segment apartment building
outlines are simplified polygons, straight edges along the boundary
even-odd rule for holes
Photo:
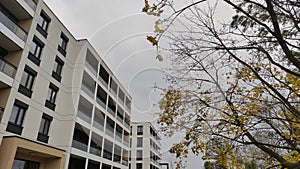
[[[0,0],[0,169],[123,169],[128,168],[129,152],[131,97],[110,70],[87,40],[77,40],[66,28],[42,0]]]
[[[131,145],[130,160],[130,168],[133,169],[161,169],[161,164],[160,166],[159,162],[161,159],[161,143],[160,141],[161,139],[158,133],[158,132],[151,123],[152,122],[132,122],[131,125],[131,133],[130,131],[131,136],[130,141]]]

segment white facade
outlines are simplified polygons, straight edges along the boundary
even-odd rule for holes
[[[132,122],[131,127],[131,152],[130,165],[131,169],[161,169],[159,162],[161,159],[161,148],[160,137],[157,131],[154,127],[150,122]]]
[[[18,164],[29,163],[33,165],[38,165],[40,169],[61,168],[91,169],[98,168],[108,169],[128,168],[130,120],[131,97],[101,59],[88,41],[75,39],[42,0],[0,0],[0,127],[0,169],[14,168]]]

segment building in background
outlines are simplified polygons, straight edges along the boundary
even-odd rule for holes
[[[87,40],[77,40],[72,35],[42,0],[0,0],[0,169],[101,169],[128,169],[130,121],[131,97],[105,64]]]
[[[132,122],[131,125],[131,152],[130,165],[131,169],[161,169],[159,162],[161,159],[161,145],[160,140],[161,140],[157,130],[154,127],[150,122]]]

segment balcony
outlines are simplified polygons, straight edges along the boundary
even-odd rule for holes
[[[14,78],[16,74],[17,68],[13,65],[1,58],[0,59],[0,71],[12,78]]]
[[[72,147],[76,148],[83,151],[87,151],[87,145],[86,144],[76,140],[73,140],[72,143]]]
[[[27,37],[27,33],[17,24],[8,17],[1,11],[0,12],[0,32],[6,36],[6,38],[5,39],[2,35],[0,38],[4,48],[6,48],[9,50],[17,50],[24,47]],[[15,45],[10,41],[13,41],[16,45],[17,43],[18,48],[14,47]],[[7,45],[6,43],[7,40]]]
[[[19,20],[27,19],[32,18],[37,7],[37,0],[6,0],[3,2],[2,0],[1,3],[6,8],[12,13],[14,13]]]

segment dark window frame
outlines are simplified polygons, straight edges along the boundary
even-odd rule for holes
[[[56,79],[57,81],[61,82],[61,78],[62,78],[61,76],[63,67],[64,65],[64,61],[57,56],[56,55],[54,66],[54,68],[52,72],[52,77]]]
[[[45,104],[45,106],[51,109],[51,110],[55,110],[56,104],[55,104],[57,97],[59,89],[59,88],[50,82],[48,90],[47,97]]]
[[[30,50],[28,55],[28,59],[30,60],[38,66],[39,66],[41,61],[40,57],[41,59],[41,54],[45,45],[37,36],[34,36],[32,42],[33,42],[32,45],[36,45],[34,47],[32,46],[31,45]],[[35,51],[32,51],[33,50]]]
[[[41,121],[39,130],[37,140],[40,141],[47,143],[48,143],[49,137],[50,136],[48,136],[51,123],[53,119],[54,118],[44,113],[43,114]]]
[[[36,28],[40,34],[46,38],[47,38],[48,33],[47,33],[49,25],[51,21],[51,19],[46,13],[43,9],[40,14],[40,19],[39,17],[40,21],[38,23]]]
[[[32,89],[33,85],[36,77],[37,76],[37,72],[33,70],[33,69],[26,65],[25,66],[24,71],[21,78],[20,84],[18,89],[18,93],[19,92],[30,98],[31,98],[33,90],[32,92]],[[25,83],[24,81],[25,78]]]
[[[61,41],[59,45],[58,46],[57,50],[64,56],[66,56],[66,52],[67,54],[66,50],[69,40],[69,38],[62,32],[61,31],[60,39]]]
[[[16,99],[14,103],[13,107],[9,120],[6,130],[7,131],[17,134],[21,135],[23,128],[22,126],[24,121],[25,115],[28,108],[28,105]],[[16,109],[18,110],[15,110]],[[14,116],[16,117],[13,117]]]

